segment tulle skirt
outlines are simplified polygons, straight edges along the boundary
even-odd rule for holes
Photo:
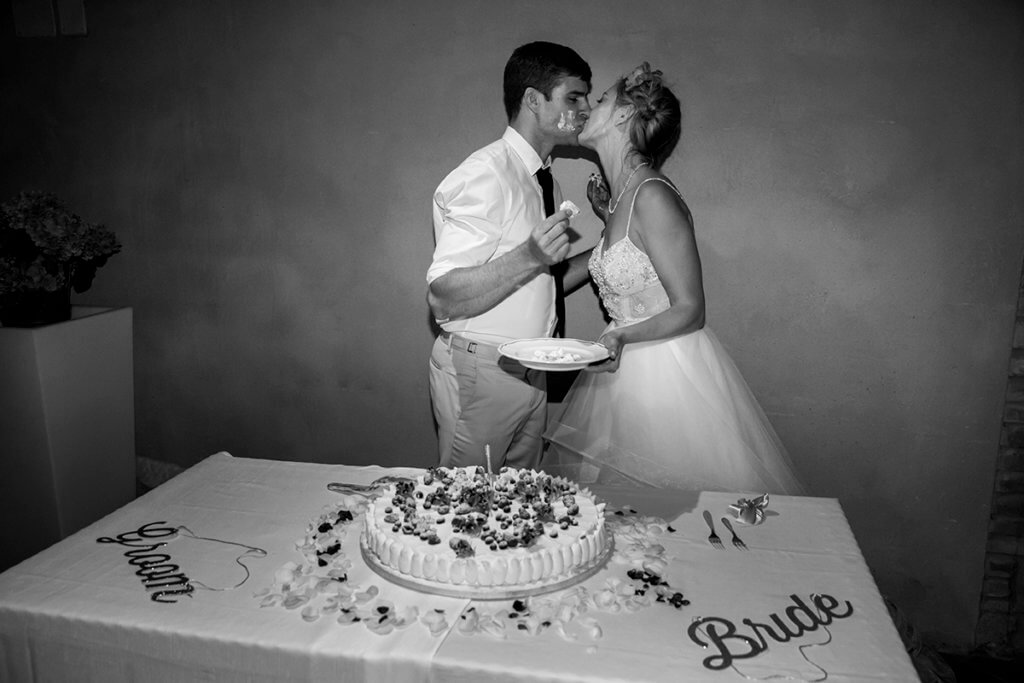
[[[551,442],[541,468],[576,478],[581,483],[625,481],[689,490],[706,490],[799,495],[805,492],[793,471],[787,452],[736,366],[712,332],[707,329],[669,339],[625,345],[616,373],[581,373],[565,398],[562,414],[550,420],[546,438]]]

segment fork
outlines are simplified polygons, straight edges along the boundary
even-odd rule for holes
[[[748,549],[745,543],[737,535],[732,525],[727,517],[722,517],[721,520],[723,524],[732,535],[732,544],[737,548],[741,550],[746,550]]]
[[[722,541],[715,531],[711,513],[707,509],[703,513],[704,518],[709,527],[711,534],[707,537],[712,546],[718,549],[723,549],[724,547]]]

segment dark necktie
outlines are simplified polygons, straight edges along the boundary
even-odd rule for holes
[[[565,312],[564,305],[564,292],[562,279],[565,271],[565,262],[551,266],[551,272],[554,279],[556,292],[556,314],[555,337],[564,337]],[[553,178],[549,167],[542,167],[535,173],[542,190],[545,216],[549,218],[555,211],[553,189]]]
[[[545,217],[550,217],[554,212],[553,178],[549,167],[542,167],[536,173],[537,178],[542,190],[543,196]]]

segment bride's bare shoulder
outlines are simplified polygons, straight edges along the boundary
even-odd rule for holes
[[[639,186],[634,207],[634,225],[643,231],[671,231],[680,230],[693,231],[692,215],[682,195],[670,181],[662,176],[656,175],[647,179]]]

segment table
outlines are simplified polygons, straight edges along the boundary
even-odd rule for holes
[[[0,679],[15,681],[482,681],[743,681],[784,674],[798,680],[848,681],[918,680],[836,499],[773,496],[763,525],[736,527],[749,550],[733,549],[719,520],[739,495],[593,487],[619,513],[608,516],[616,530],[616,556],[605,569],[576,587],[527,601],[532,615],[558,614],[546,628],[513,611],[509,603],[423,595],[385,581],[369,570],[348,539],[344,550],[352,559],[347,578],[371,610],[385,600],[395,618],[383,636],[362,623],[339,624],[337,611],[320,617],[312,602],[281,603],[279,587],[305,565],[300,547],[307,529],[325,509],[337,508],[340,496],[325,489],[329,481],[367,482],[385,473],[411,474],[418,470],[254,460],[218,453],[108,516],[0,575]],[[688,604],[637,597],[625,562],[639,553],[663,562],[661,576]],[[712,511],[725,547],[712,548],[701,512]],[[769,647],[755,656],[723,661],[723,657],[759,650],[759,641]]]

